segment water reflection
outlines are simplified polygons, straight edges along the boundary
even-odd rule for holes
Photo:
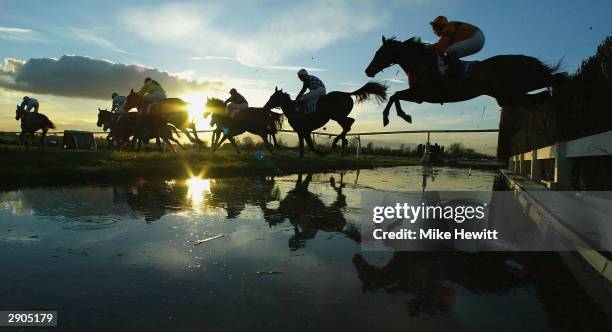
[[[271,225],[275,225],[286,220],[293,226],[294,234],[289,241],[289,246],[293,251],[304,247],[307,241],[314,238],[320,230],[327,232],[334,232],[343,234],[357,241],[361,240],[359,234],[355,227],[351,225],[347,226],[347,222],[344,216],[344,210],[347,206],[346,197],[342,192],[345,185],[343,181],[344,173],[339,174],[340,182],[336,183],[335,177],[330,177],[329,182],[330,187],[336,192],[335,199],[332,204],[326,205],[318,195],[309,191],[309,186],[313,178],[313,174],[307,174],[304,179],[303,174],[298,175],[294,188],[290,190],[280,202],[277,209],[264,208],[264,218]]]
[[[368,263],[361,254],[354,255],[353,262],[362,283],[362,289],[366,292],[381,290],[394,294],[404,293],[412,296],[407,305],[410,315],[415,316],[422,314],[445,314],[455,301],[459,286],[475,294],[489,293],[494,294],[502,294],[516,288],[520,288],[528,283],[527,275],[522,271],[511,268],[505,263],[513,259],[513,255],[504,253],[485,253],[473,254],[457,252],[448,252],[443,255],[430,252],[395,252],[390,260],[383,266],[378,266]],[[481,270],[486,266],[486,272]]]
[[[186,184],[188,188],[187,197],[195,207],[200,204],[204,201],[204,197],[205,193],[210,192],[211,184],[212,180],[208,179],[203,179],[199,177],[195,176],[186,180]]]
[[[38,309],[40,301],[52,308],[62,308],[65,321],[84,326],[85,310],[99,313],[97,324],[101,329],[120,324],[123,330],[202,330],[242,330],[246,329],[299,330],[362,329],[366,326],[386,330],[399,330],[414,325],[416,329],[471,330],[492,330],[504,326],[512,330],[543,330],[571,326],[572,321],[586,322],[595,330],[609,326],[608,314],[592,300],[556,254],[468,253],[446,252],[361,252],[360,241],[361,192],[366,188],[393,191],[422,191],[425,179],[429,190],[491,190],[495,174],[472,171],[468,182],[467,171],[443,168],[425,172],[420,166],[392,169],[326,174],[211,179],[141,180],[124,184],[42,189],[29,189],[0,193],[0,264],[11,267],[11,276],[4,279],[0,291],[15,307]],[[117,318],[133,311],[134,306],[150,314],[133,328],[134,320]],[[300,315],[278,314],[271,323],[269,314],[288,307]],[[209,238],[218,234],[227,236],[196,246],[194,240]],[[257,271],[278,271],[274,275]],[[55,287],[45,287],[52,279]],[[77,305],[86,301],[89,307]],[[336,317],[352,317],[346,321]]]

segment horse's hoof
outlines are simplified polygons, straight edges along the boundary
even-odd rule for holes
[[[412,123],[412,119],[410,115],[406,114],[402,115],[400,115],[406,122],[411,123]]]
[[[389,124],[389,120],[388,118],[384,118],[383,121],[383,126],[385,127]]]

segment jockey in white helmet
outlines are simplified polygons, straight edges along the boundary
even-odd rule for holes
[[[22,102],[20,106],[21,108],[25,108],[26,112],[30,112],[33,108],[35,113],[38,113],[39,109],[39,103],[35,98],[31,98],[27,96],[24,96]]]
[[[313,75],[309,75],[305,69],[300,69],[298,72],[298,78],[303,82],[303,86],[296,98],[298,102],[303,104],[306,110],[311,110],[315,108],[317,100],[322,96],[326,95],[326,90],[325,86],[321,80]],[[308,88],[309,92],[305,93]]]

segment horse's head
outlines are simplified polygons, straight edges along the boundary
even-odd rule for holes
[[[269,110],[274,108],[278,108],[278,107],[282,108],[286,106],[291,102],[291,98],[288,93],[282,91],[282,89],[277,89],[279,88],[275,87],[275,91],[263,107],[263,109]]]
[[[98,112],[98,117],[97,126],[99,127],[103,127],[104,132],[105,131],[109,128],[112,123],[114,119],[114,114],[111,112],[107,110],[98,109],[99,113]]]
[[[220,112],[225,111],[226,107],[226,106],[225,102],[220,99],[216,98],[207,98],[207,100],[205,106],[205,110],[203,114],[204,118],[207,118],[211,113],[216,114]]]
[[[18,122],[21,118],[22,119],[26,112],[23,106],[17,105],[16,111],[16,115],[15,118]]]
[[[403,60],[407,63],[413,63],[418,60],[414,57],[421,55],[425,50],[425,44],[422,43],[419,38],[414,37],[404,42],[400,42],[393,37],[391,38],[385,38],[383,35],[382,40],[382,46],[377,51],[369,66],[366,68],[365,72],[368,77],[373,77],[383,70]],[[406,50],[403,53],[402,50]]]
[[[133,108],[137,108],[140,104],[141,98],[132,88],[130,92],[126,97],[126,101],[124,106],[124,110],[127,112]]]

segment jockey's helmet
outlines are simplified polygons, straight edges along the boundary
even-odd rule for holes
[[[146,77],[144,81],[144,83],[146,83],[152,80],[150,77]]]
[[[23,99],[25,101],[29,100],[30,98],[28,96],[24,96]]]
[[[233,88],[228,92],[232,95],[237,93],[237,90],[234,88]]]
[[[434,31],[439,31],[443,28],[448,24],[448,19],[444,16],[438,16],[432,21],[430,23]]]
[[[305,77],[309,74],[308,73],[305,69],[300,69],[298,72],[298,77],[301,78]]]
[[[115,92],[113,93],[112,93],[111,97],[113,98],[119,95]]]

